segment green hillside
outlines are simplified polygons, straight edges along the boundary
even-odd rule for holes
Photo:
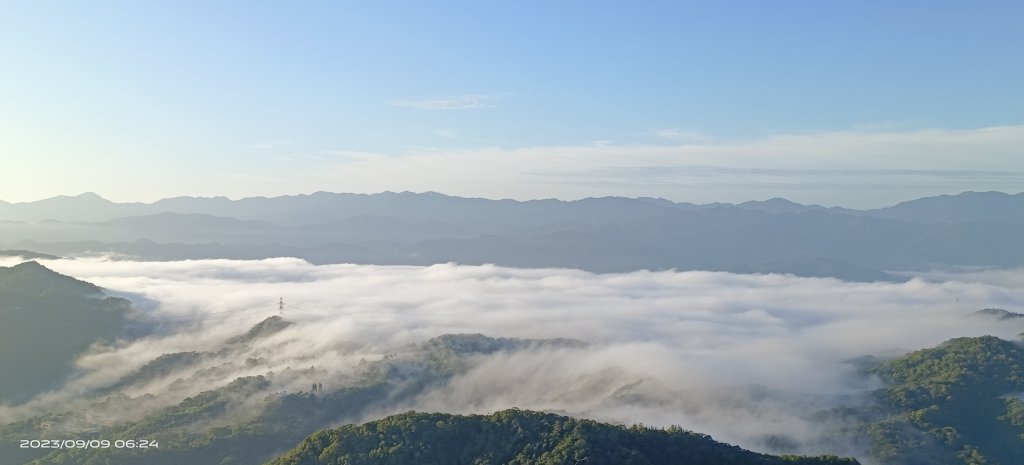
[[[549,414],[512,409],[485,416],[468,416],[411,412],[360,425],[347,425],[337,429],[318,432],[284,455],[272,461],[267,465],[417,465],[422,464],[445,465],[577,465],[645,465],[678,464],[699,465],[856,464],[856,460],[833,457],[782,457],[759,454],[712,440],[709,436],[673,428],[667,430],[619,426]]]
[[[123,422],[79,437],[115,440],[144,438],[159,441],[159,449],[39,451],[16,463],[39,459],[32,464],[125,465],[144,463],[149,465],[261,463],[282,453],[318,430],[360,417],[371,411],[413,398],[428,389],[442,385],[466,369],[465,357],[485,353],[522,350],[534,347],[577,347],[580,341],[561,339],[542,340],[495,338],[474,334],[446,335],[407,347],[400,353],[371,362],[362,362],[358,368],[358,377],[346,385],[319,392],[287,391],[272,386],[296,379],[323,379],[328,373],[314,367],[298,369],[289,368],[262,376],[239,378],[228,384],[188,398],[175,405],[153,411],[137,421]],[[183,365],[203,364],[204,353],[186,352],[162,355],[117,383],[122,386],[164,375]],[[36,437],[49,435],[36,426],[45,418],[36,418],[0,429],[0,438]],[[292,323],[271,316],[244,334],[251,338],[271,327],[283,328]],[[70,415],[56,423],[67,423],[81,415]],[[225,343],[228,349],[239,344],[235,337]]]
[[[119,465],[236,464],[259,463],[287,449],[316,430],[345,416],[356,414],[368,404],[382,400],[387,392],[378,386],[344,389],[321,395],[306,393],[279,395],[268,392],[269,382],[261,376],[238,379],[224,387],[188,398],[178,404],[147,416],[139,421],[115,427],[98,436],[111,441],[143,438],[158,443],[160,447],[143,449],[114,449],[54,451],[32,463],[37,464]],[[221,419],[226,415],[237,416],[237,420],[226,422]]]
[[[125,320],[131,311],[130,303],[126,300],[107,296],[96,286],[52,271],[33,261],[6,268],[0,268],[0,385],[0,403],[21,403],[40,393],[60,386],[70,373],[74,360],[94,343],[113,340],[123,333]]]
[[[935,348],[920,350],[896,359],[878,363],[868,371],[879,376],[889,385],[876,393],[876,399],[883,409],[862,430],[873,445],[872,453],[884,464],[919,465],[1012,465],[1024,463],[1024,363],[1024,348],[1018,343],[988,336],[984,337],[953,339]]]

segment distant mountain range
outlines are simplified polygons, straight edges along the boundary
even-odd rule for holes
[[[780,198],[748,203],[697,205],[650,198],[591,198],[575,201],[545,200],[523,201],[452,197],[436,193],[319,194],[241,199],[180,197],[149,203],[113,203],[93,194],[54,198],[28,203],[0,203],[0,246],[56,255],[111,253],[148,260],[216,258],[254,259],[290,255],[316,263],[406,264],[421,265],[449,262],[472,264],[492,263],[519,267],[567,267],[599,272],[620,272],[644,269],[713,270],[756,273],[776,272],[815,277],[834,277],[857,281],[896,281],[900,278],[881,270],[905,271],[958,266],[1024,266],[1024,249],[1017,244],[1024,235],[1024,193],[973,192],[919,199],[876,210],[856,210],[797,204]]]
[[[1024,318],[1024,314],[1013,312],[1008,311],[1004,309],[996,308],[987,308],[975,312],[975,314],[985,316],[995,317],[1001,320],[1012,320],[1017,319]]]
[[[509,221],[524,221],[529,224],[545,224],[559,222],[605,222],[610,212],[619,220],[641,219],[667,209],[700,209],[734,207],[774,214],[817,212],[858,215],[923,223],[953,223],[986,222],[1024,225],[1024,193],[1010,194],[999,192],[968,192],[917,199],[878,209],[862,210],[799,204],[780,198],[734,204],[718,203],[700,205],[655,198],[606,197],[567,201],[553,199],[522,201],[455,197],[437,193],[386,192],[375,194],[358,194],[319,192],[313,194],[272,197],[252,197],[233,200],[223,197],[175,197],[148,203],[114,203],[94,193],[86,193],[75,196],[60,196],[32,202],[10,203],[0,201],[0,220],[34,222],[49,220],[69,222],[103,222],[118,218],[166,213],[198,214],[294,225],[317,225],[362,216],[390,217],[412,222],[496,219],[504,217]]]

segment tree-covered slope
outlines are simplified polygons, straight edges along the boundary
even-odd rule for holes
[[[94,437],[114,441],[145,439],[159,445],[143,449],[78,449],[54,451],[29,463],[36,465],[72,464],[77,465],[115,465],[240,464],[259,463],[293,445],[316,430],[348,416],[357,414],[368,405],[381,401],[388,393],[381,385],[341,389],[318,395],[310,393],[276,394],[269,391],[271,383],[262,376],[238,379],[226,386],[188,398],[178,404],[147,416],[139,421],[115,427]]]
[[[979,465],[1012,465],[1024,463],[1024,350],[1019,343],[987,337],[953,339],[938,347],[917,351],[902,357],[876,364],[869,371],[880,376],[888,385],[877,393],[877,398],[887,412],[897,412],[896,416],[877,417],[864,429],[874,446],[873,455],[886,464],[927,465],[956,464]]]
[[[468,416],[411,412],[360,425],[347,425],[337,429],[320,431],[268,465],[405,465],[422,464],[445,465],[528,465],[582,464],[593,465],[686,464],[690,465],[821,464],[856,464],[856,460],[833,457],[782,457],[760,454],[715,441],[708,436],[673,428],[667,430],[619,426],[549,414],[512,409],[485,416]]]
[[[107,296],[96,286],[52,271],[32,260],[9,268],[0,268],[0,403],[19,403],[47,390],[59,386],[68,375],[76,358],[94,343],[112,340],[123,334],[125,320],[131,311],[130,302]]]
[[[141,439],[156,441],[160,447],[143,449],[42,450],[11,463],[41,465],[134,465],[140,463],[151,465],[208,465],[262,463],[286,451],[316,431],[392,408],[446,383],[469,368],[467,359],[483,354],[550,348],[580,347],[582,342],[565,339],[538,340],[488,337],[476,334],[442,335],[417,345],[413,344],[375,361],[361,361],[347,377],[332,377],[328,370],[317,368],[286,368],[261,375],[238,378],[228,384],[198,393],[172,405],[150,411],[142,417],[128,421],[117,420],[100,428],[59,428],[57,434],[38,426],[42,421],[67,426],[89,413],[79,412],[41,417],[0,428],[0,452],[21,437],[122,440]],[[145,385],[149,380],[165,377],[165,384],[172,386],[203,382],[196,374],[205,371],[208,363],[218,363],[214,353],[183,352],[160,356],[116,383],[116,387]],[[113,405],[133,406],[146,403],[147,394],[124,396],[100,402],[97,411],[110,411]],[[255,325],[246,335],[255,334],[269,326],[286,327],[291,323],[275,316]],[[238,355],[239,343],[233,338],[227,341],[221,355]],[[328,381],[327,386],[307,391],[308,387],[317,379]]]

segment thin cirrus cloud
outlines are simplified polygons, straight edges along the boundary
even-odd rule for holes
[[[277,157],[275,164],[230,164],[230,171],[189,172],[189,190],[160,172],[139,172],[132,184],[105,178],[109,172],[66,180],[56,193],[72,194],[100,190],[103,197],[127,201],[189,195],[241,197],[306,193],[320,190],[365,193],[389,191],[434,191],[463,197],[510,198],[521,200],[556,198],[567,200],[604,196],[657,197],[693,203],[734,202],[781,197],[800,203],[853,208],[878,208],[921,197],[970,191],[999,191],[1013,193],[1024,191],[1024,124],[967,129],[863,130],[768,135],[744,140],[696,139],[700,134],[678,129],[666,130],[663,135],[687,140],[661,139],[661,143],[627,144],[606,141],[583,144],[516,146],[463,130],[413,128],[437,140],[457,140],[461,148],[408,146],[396,152],[350,148],[302,150],[299,140],[294,147],[262,144]],[[424,108],[467,108],[497,104],[491,97],[415,101]],[[24,197],[38,185],[15,179],[0,188],[0,200],[36,200],[42,196]]]
[[[453,95],[417,100],[399,100],[390,102],[389,106],[427,110],[472,110],[489,108],[493,108],[497,106],[496,102],[497,98],[493,95],[479,94],[468,94],[464,95]]]
[[[599,144],[510,148],[497,146],[446,150],[420,150],[397,154],[364,153],[334,166],[317,166],[315,172],[296,176],[314,185],[343,184],[358,192],[378,192],[386,190],[435,191],[459,196],[528,199],[555,197],[568,200],[594,196],[620,195],[629,197],[646,196],[699,203],[716,202],[740,202],[759,198],[784,197],[797,202],[860,208],[877,208],[924,196],[957,193],[970,190],[995,190],[1014,193],[1024,190],[1024,160],[1020,147],[1024,146],[1024,125],[957,130],[863,131],[776,135],[741,141],[696,140],[684,131],[670,130],[664,135],[691,138],[662,144]]]
[[[651,131],[655,136],[662,139],[673,141],[687,141],[696,142],[708,141],[710,138],[706,135],[698,131],[686,130],[678,128],[667,128]]]

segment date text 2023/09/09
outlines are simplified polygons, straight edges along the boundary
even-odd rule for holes
[[[27,449],[108,449],[112,448],[117,449],[142,449],[159,448],[159,441],[142,439],[138,440],[103,440],[95,439],[91,440],[73,439],[60,440],[52,439],[36,440],[22,439],[20,442],[20,448]]]

